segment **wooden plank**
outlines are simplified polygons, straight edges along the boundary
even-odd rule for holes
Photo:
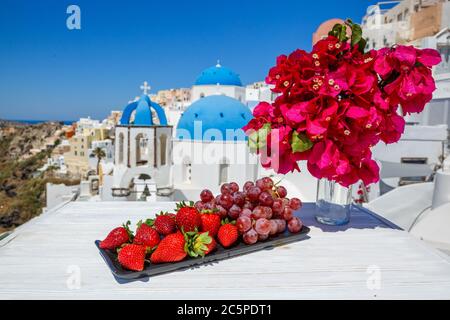
[[[129,218],[133,223],[162,211],[174,209],[174,203],[118,202],[72,202],[25,224],[0,243],[0,298],[5,299],[62,299],[140,299],[189,299],[194,297],[201,299],[267,299],[352,298],[357,299],[376,298],[416,298],[435,299],[450,298],[450,261],[447,256],[401,230],[395,229],[377,216],[363,210],[354,210],[350,224],[342,227],[331,227],[318,224],[314,219],[314,205],[306,204],[299,214],[307,225],[311,227],[310,239],[300,242],[196,268],[163,275],[142,281],[122,282],[114,278],[98,253],[93,241],[102,237],[111,229]],[[80,270],[80,288],[66,285],[71,278],[70,270]],[[378,270],[380,277],[380,288],[366,285],[373,275],[367,271]]]

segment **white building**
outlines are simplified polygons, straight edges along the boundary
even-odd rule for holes
[[[242,87],[240,78],[236,73],[218,64],[203,71],[193,87],[193,99],[197,98],[182,115],[177,126],[176,137],[174,141],[174,175],[175,197],[197,198],[199,193],[202,189],[207,188],[217,193],[221,184],[225,182],[234,181],[241,185],[248,180],[255,180],[258,173],[257,158],[248,149],[244,132],[241,128],[252,118],[251,110],[245,105],[246,88]]]
[[[148,198],[156,200],[156,195],[164,197],[171,195],[173,190],[172,177],[172,156],[171,152],[172,142],[172,126],[167,125],[167,120],[163,109],[157,104],[151,101],[147,93],[148,88],[144,88],[144,93],[138,101],[132,102],[125,107],[119,124],[115,129],[115,163],[112,175],[104,174],[101,195],[102,200],[118,199],[141,200]],[[154,124],[152,112],[155,112],[159,120],[159,124]]]
[[[191,101],[194,102],[201,98],[213,95],[224,95],[235,99],[245,104],[246,93],[245,89],[242,85],[239,75],[230,69],[223,66],[218,62],[215,66],[206,69],[198,76],[192,89],[191,97]]]
[[[88,156],[89,165],[91,169],[96,169],[98,160],[95,154],[94,155],[94,150],[98,148],[102,149],[106,156],[101,159],[102,163],[110,163],[114,162],[114,146],[112,140],[108,139],[104,139],[106,140],[97,140],[92,142],[91,147],[87,152]]]

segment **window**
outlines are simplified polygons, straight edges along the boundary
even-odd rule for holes
[[[74,155],[77,156],[78,155],[76,150],[75,152],[74,150]]]
[[[186,183],[190,184],[191,182],[191,163],[189,159],[185,159],[183,162],[183,167],[182,171],[183,181]]]
[[[124,135],[125,134],[121,133],[119,135],[119,164],[123,164],[124,158]]]
[[[139,133],[135,138],[135,149],[136,162],[136,166],[143,165],[147,165],[148,161],[146,157],[148,154],[147,142],[148,142],[147,136],[141,133]]]
[[[403,19],[403,14],[401,13],[397,15],[397,21],[402,21]]]
[[[228,177],[229,165],[227,160],[225,158],[219,166],[219,185],[223,185],[222,184],[227,182],[228,181]]]
[[[166,165],[167,160],[166,162],[167,144],[167,136],[164,134],[160,136],[160,165],[162,166]]]

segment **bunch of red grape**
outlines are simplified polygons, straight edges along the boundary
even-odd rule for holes
[[[263,241],[269,238],[285,231],[287,227],[291,233],[296,233],[301,231],[303,225],[301,220],[293,215],[293,212],[301,208],[302,204],[301,200],[297,198],[287,198],[287,192],[286,188],[280,185],[276,185],[272,179],[268,177],[264,177],[254,182],[248,180],[240,191],[239,185],[234,182],[226,183],[221,186],[221,193],[214,197],[213,193],[207,189],[203,190],[200,195],[201,200],[196,202],[195,206],[199,211],[210,210],[217,212],[223,219],[228,218],[232,220],[236,220],[236,225],[243,240],[246,244],[253,244],[259,241]]]

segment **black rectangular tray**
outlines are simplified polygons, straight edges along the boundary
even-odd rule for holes
[[[114,250],[105,250],[99,248],[100,240],[96,240],[95,243],[101,255],[115,277],[122,279],[131,280],[147,277],[182,269],[188,268],[221,260],[262,250],[267,249],[294,242],[306,239],[310,229],[304,225],[300,232],[295,234],[291,233],[286,230],[285,233],[278,235],[263,242],[257,242],[256,244],[250,245],[240,242],[234,246],[227,249],[218,244],[216,251],[202,258],[187,258],[182,261],[174,263],[153,264],[146,262],[144,270],[139,272],[131,271],[124,269],[117,260],[117,255]]]

